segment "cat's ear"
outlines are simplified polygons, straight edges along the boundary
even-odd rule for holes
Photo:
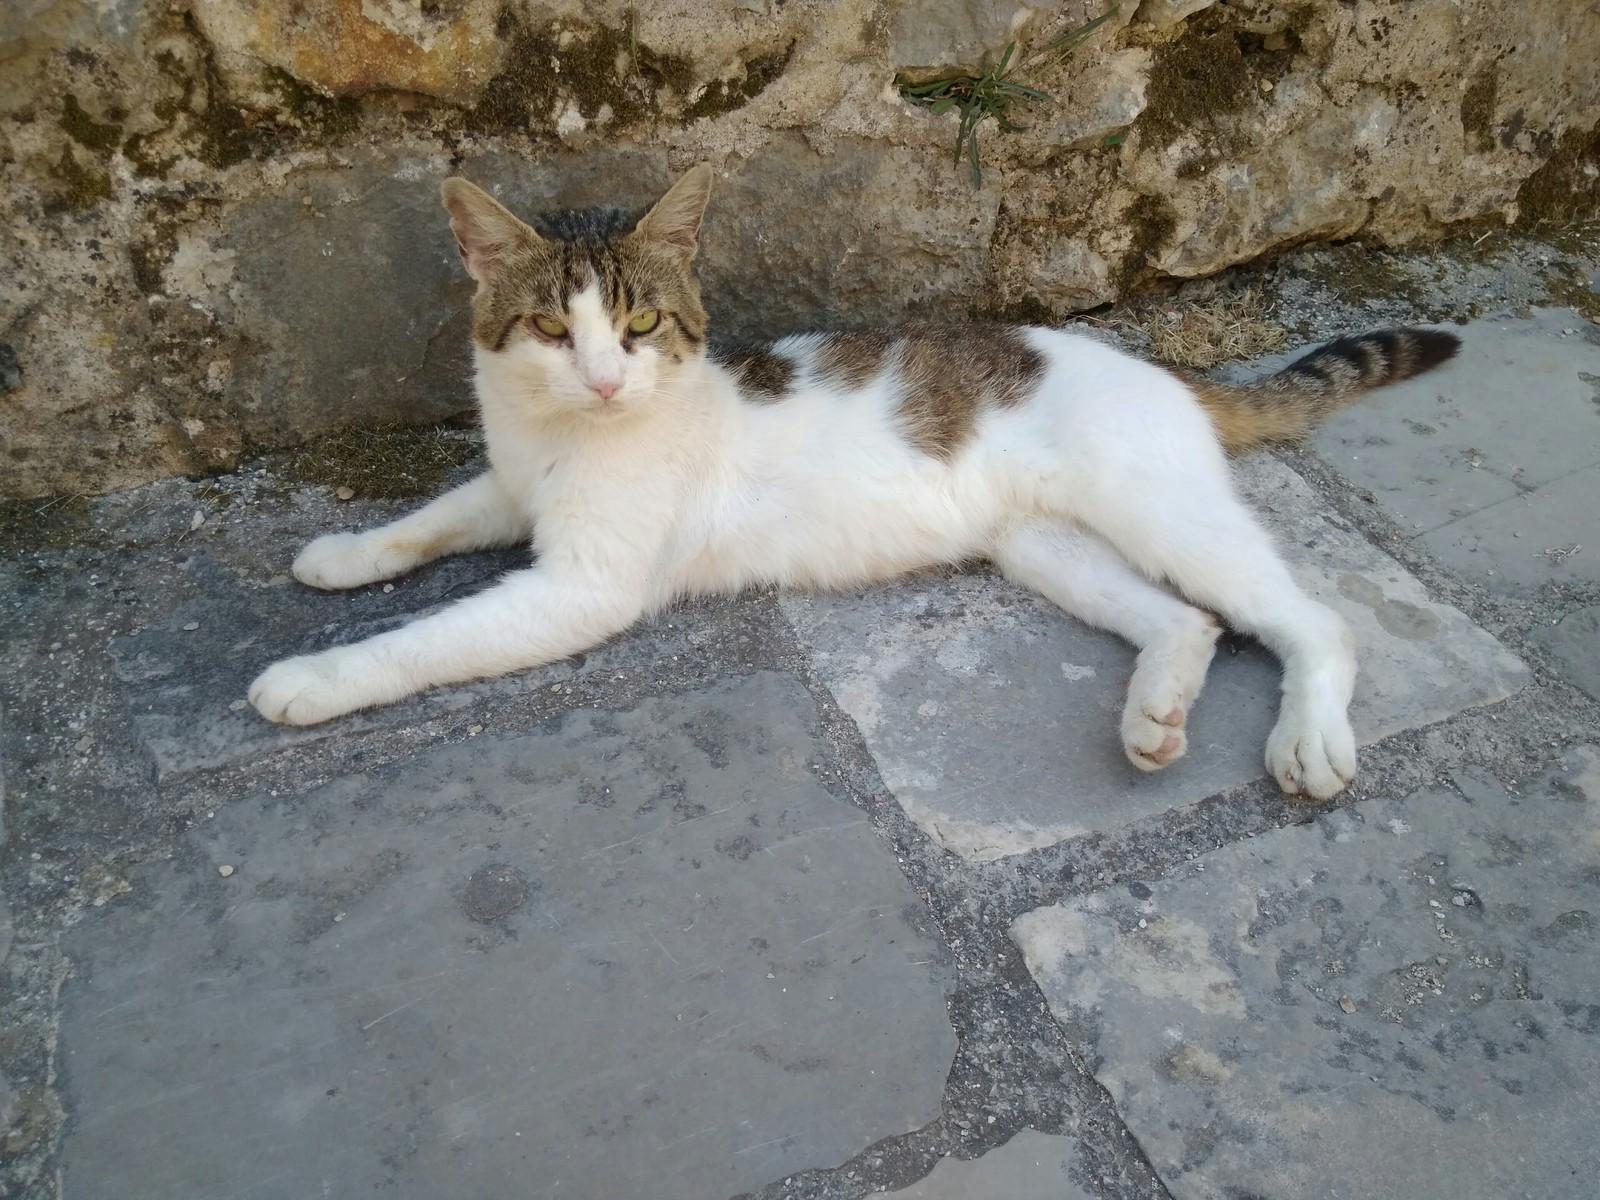
[[[469,274],[482,284],[492,273],[497,259],[508,247],[537,238],[536,234],[484,191],[464,178],[454,177],[445,180],[441,187],[441,199],[448,213],[462,259]]]
[[[688,259],[697,252],[700,228],[709,197],[713,175],[709,164],[701,163],[692,168],[680,178],[637,224],[636,233],[648,240],[666,244],[678,250]]]

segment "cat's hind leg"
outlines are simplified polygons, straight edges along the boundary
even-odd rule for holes
[[[1078,505],[1078,516],[1151,578],[1166,578],[1187,598],[1219,614],[1230,626],[1259,638],[1282,661],[1284,672],[1279,720],[1268,738],[1265,765],[1285,792],[1326,799],[1340,792],[1355,775],[1355,737],[1347,714],[1357,672],[1353,638],[1340,616],[1300,591],[1267,532],[1235,494],[1220,452],[1201,455],[1154,457],[1138,478],[1123,478],[1099,500]]]
[[[1008,578],[1043,595],[1088,624],[1114,632],[1132,642],[1139,651],[1124,707],[1121,731],[1126,756],[1139,770],[1152,771],[1170,764],[1186,752],[1185,719],[1203,685],[1220,629],[1214,618],[1154,584],[1094,536],[1065,524],[1033,517],[1015,524],[998,540],[993,553],[994,562]]]
[[[291,569],[295,577],[309,586],[331,590],[352,588],[402,575],[420,565],[444,555],[513,544],[531,536],[531,522],[489,471],[397,521],[359,533],[335,533],[316,538],[298,554]]]

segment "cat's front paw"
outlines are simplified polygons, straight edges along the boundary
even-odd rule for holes
[[[363,695],[343,652],[334,651],[285,659],[271,665],[254,680],[248,691],[248,700],[264,717],[276,723],[299,726],[317,724],[363,707],[372,701]]]
[[[310,586],[326,590],[344,590],[387,579],[403,573],[413,564],[381,545],[371,534],[336,533],[318,537],[306,546],[295,559],[291,569],[296,579]]]
[[[1355,775],[1357,764],[1354,732],[1344,711],[1326,713],[1320,720],[1285,710],[1269,737],[1266,749],[1266,766],[1286,794],[1304,795],[1317,800],[1327,800],[1342,791]]]

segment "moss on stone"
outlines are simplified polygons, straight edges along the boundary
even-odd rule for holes
[[[119,123],[97,122],[83,109],[76,95],[69,93],[63,98],[63,110],[59,122],[62,129],[80,145],[102,156],[106,156],[115,148],[121,137],[121,127]]]
[[[1520,223],[1544,222],[1569,223],[1600,219],[1600,123],[1590,130],[1568,129],[1560,138],[1546,162],[1523,182],[1516,196]]]
[[[661,93],[668,90],[685,97],[693,81],[692,64],[684,58],[651,50],[630,32],[600,27],[575,34],[564,47],[560,44],[561,28],[555,23],[537,31],[523,27],[509,14],[502,23],[502,35],[509,38],[504,69],[487,83],[478,102],[463,115],[466,130],[483,135],[525,132],[531,127],[551,128],[558,102],[570,98],[585,119],[594,119],[608,106],[614,123],[622,127],[646,117],[661,116]]]
[[[45,211],[55,213],[66,211],[77,212],[84,211],[111,197],[114,192],[109,172],[99,166],[86,166],[81,163],[71,147],[64,145],[54,171],[55,179],[59,186],[56,194],[45,202]]]
[[[405,426],[345,429],[316,439],[288,455],[280,467],[288,478],[332,488],[348,487],[362,498],[402,498],[435,493],[449,481],[457,470],[481,454],[481,445],[476,435],[464,430],[443,428],[423,429]]]
[[[1129,207],[1124,216],[1124,221],[1131,231],[1131,241],[1121,266],[1117,287],[1118,294],[1128,295],[1156,274],[1149,261],[1151,255],[1165,245],[1177,226],[1176,211],[1164,196],[1140,195]]]
[[[786,68],[795,47],[792,43],[781,51],[750,60],[745,66],[745,78],[740,82],[714,80],[684,114],[684,121],[692,121],[737,110],[764,91]]]
[[[1476,153],[1491,152],[1494,147],[1492,130],[1497,98],[1497,72],[1493,63],[1473,78],[1464,91],[1460,107],[1460,117],[1469,150]]]
[[[1148,138],[1167,145],[1184,131],[1200,126],[1215,126],[1217,119],[1253,107],[1258,94],[1256,77],[1246,61],[1244,48],[1255,43],[1241,43],[1241,34],[1228,24],[1229,16],[1212,9],[1190,20],[1179,37],[1156,48],[1150,69],[1146,107],[1135,124]]]
[[[1573,309],[1592,321],[1600,323],[1600,292],[1591,285],[1588,273],[1577,266],[1566,264],[1547,274],[1544,280],[1550,298],[1560,304]]]
[[[974,305],[969,310],[970,317],[975,321],[1008,324],[1055,326],[1061,324],[1061,318],[1042,300],[1036,296],[1026,296],[1011,302],[987,305]]]
[[[1345,243],[1321,249],[1302,270],[1305,277],[1325,287],[1344,300],[1399,300],[1419,309],[1426,308],[1427,292],[1422,280],[1402,266],[1404,260],[1359,243]]]
[[[92,510],[89,500],[81,495],[28,499],[0,498],[0,553],[13,560],[28,552],[59,549],[82,541],[93,525]]]

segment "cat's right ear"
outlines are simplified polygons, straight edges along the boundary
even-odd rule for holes
[[[533,231],[479,187],[459,176],[445,179],[441,187],[441,199],[448,213],[462,259],[469,274],[481,284],[491,276],[499,258],[508,247],[537,236]]]

